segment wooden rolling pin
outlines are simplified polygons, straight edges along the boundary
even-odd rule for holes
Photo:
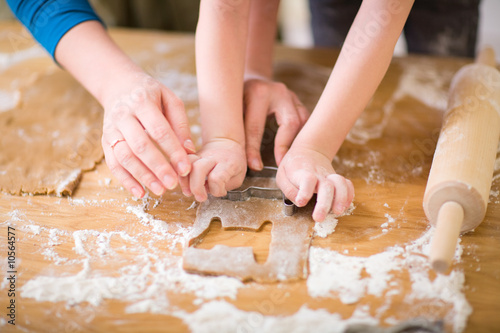
[[[475,63],[463,67],[455,75],[450,85],[448,105],[433,160],[424,196],[423,205],[427,217],[436,228],[431,244],[430,259],[433,269],[444,274],[449,268],[454,255],[459,234],[475,229],[485,217],[500,134],[500,74],[495,67],[495,57],[492,48],[485,48],[478,56]]]

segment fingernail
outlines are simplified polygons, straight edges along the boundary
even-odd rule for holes
[[[193,140],[188,139],[184,142],[183,146],[184,144],[184,146],[189,152],[194,153],[196,152],[196,148],[193,142],[191,141]]]
[[[137,188],[132,188],[131,191],[134,196],[139,199],[142,197],[142,192]]]
[[[175,188],[177,184],[176,183],[176,179],[169,175],[165,175],[167,176],[164,176],[163,181],[164,184],[167,189],[171,190]]]
[[[197,195],[199,196],[195,196],[196,200],[199,202],[204,202],[206,200],[205,196]]]
[[[261,161],[257,158],[253,158],[255,159],[251,159],[250,164],[251,164],[251,168],[255,170],[262,170],[263,166]]]
[[[184,195],[184,196],[188,197],[192,196],[192,194],[190,190],[188,189],[183,189],[182,191]]]
[[[307,203],[306,199],[301,197],[300,197],[296,199],[297,203],[298,206],[301,207],[305,206]]]
[[[181,176],[184,177],[188,175],[190,171],[190,166],[186,162],[182,161],[178,163],[178,168]]]
[[[159,183],[155,181],[156,182],[151,183],[151,189],[156,195],[160,195],[163,194],[163,188]]]

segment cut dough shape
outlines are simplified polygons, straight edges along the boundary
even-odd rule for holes
[[[15,194],[45,194],[70,195],[78,183],[83,171],[92,169],[104,157],[101,146],[102,126],[102,108],[69,74],[59,69],[37,73],[30,83],[19,87],[20,101],[12,107],[0,113],[0,191]],[[0,90],[11,88],[4,85],[13,81],[17,78],[11,76],[10,79],[4,77],[0,82]],[[3,71],[2,75],[6,75],[14,71]]]
[[[308,272],[307,261],[314,223],[311,217],[312,211],[312,204],[300,209],[292,216],[284,216],[283,211],[283,201],[257,198],[253,197],[246,201],[233,201],[211,197],[199,205],[193,229],[184,252],[183,267],[188,272],[212,275],[225,275],[237,278],[243,281],[253,280],[266,283],[278,281],[288,281],[307,278]],[[255,260],[252,247],[231,247],[223,245],[217,245],[209,250],[195,248],[196,243],[202,239],[213,219],[220,219],[223,229],[234,229],[257,230],[266,222],[272,222],[272,237],[267,261],[263,264],[258,264]]]

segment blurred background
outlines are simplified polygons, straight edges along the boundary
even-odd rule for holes
[[[199,0],[89,0],[96,11],[108,26],[118,26],[191,32],[195,32],[198,14]],[[313,46],[313,41],[310,24],[310,17],[308,0],[282,0],[279,15],[279,38],[284,44],[295,47],[308,48]],[[500,0],[482,0],[480,7],[480,19],[478,33],[477,49],[486,44],[493,46],[496,52],[498,62],[500,62]],[[0,0],[0,20],[14,19],[4,0]],[[406,44],[402,35],[396,47],[395,55],[406,55]]]

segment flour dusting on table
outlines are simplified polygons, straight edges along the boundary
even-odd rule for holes
[[[390,305],[392,297],[401,293],[401,287],[395,279],[395,274],[404,270],[408,271],[411,282],[411,293],[405,296],[404,301],[408,304],[412,304],[417,300],[424,300],[431,305],[446,303],[451,305],[452,309],[447,314],[445,320],[453,326],[454,332],[461,332],[465,327],[467,319],[472,311],[470,304],[466,300],[464,292],[464,273],[456,268],[448,275],[439,275],[432,279],[430,275],[430,268],[427,256],[429,252],[430,240],[435,229],[431,228],[418,239],[405,246],[396,246],[390,247],[383,252],[366,257],[358,257],[348,256],[332,250],[316,247],[311,247],[309,256],[310,274],[307,282],[308,294],[315,298],[338,297],[344,304],[353,304],[358,302],[364,297],[368,295],[379,297],[384,296],[385,302]],[[463,249],[460,243],[456,250],[454,260],[459,262]]]
[[[139,201],[138,205],[126,205],[126,211],[135,215],[140,223],[150,229],[132,236],[124,231],[102,231],[86,229],[70,233],[54,228],[49,228],[28,224],[22,227],[29,237],[44,237],[41,244],[43,257],[57,265],[65,265],[81,268],[76,274],[68,274],[60,276],[40,275],[26,282],[21,289],[21,296],[39,301],[62,302],[72,305],[87,302],[96,307],[105,299],[115,299],[131,303],[126,308],[126,312],[144,312],[167,313],[170,303],[166,294],[172,292],[192,294],[202,301],[217,298],[235,299],[239,289],[245,286],[239,280],[226,277],[207,277],[185,273],[181,266],[181,257],[171,254],[176,247],[181,246],[185,241],[190,229],[174,223],[167,226],[166,222],[156,219],[144,210],[154,201],[148,198]],[[73,252],[81,258],[70,260],[57,251],[57,246],[67,242],[73,243]],[[114,273],[98,269],[112,258],[116,258],[121,264]],[[119,256],[120,252],[136,253],[132,260],[127,260],[124,265]],[[23,212],[13,211],[11,215],[11,221],[24,222]],[[153,244],[157,241],[168,243],[168,251],[162,250]],[[118,243],[122,246],[113,245]]]
[[[365,307],[361,306],[356,309],[350,318],[344,319],[338,314],[329,312],[323,309],[314,310],[304,305],[295,313],[289,316],[266,316],[258,312],[248,312],[240,310],[233,305],[229,303],[221,301],[214,301],[203,304],[197,311],[190,313],[183,311],[173,311],[173,315],[182,319],[189,327],[194,332],[289,332],[308,332],[312,330],[319,332],[323,332],[342,333],[349,325],[358,323],[371,324],[377,324],[377,320],[373,319]]]

